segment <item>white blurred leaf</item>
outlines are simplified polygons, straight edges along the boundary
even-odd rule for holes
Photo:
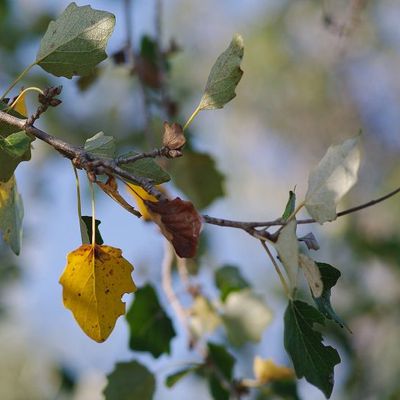
[[[305,254],[299,254],[299,264],[304,273],[306,279],[313,295],[313,296],[317,298],[321,296],[323,291],[323,284],[320,271],[315,262]]]

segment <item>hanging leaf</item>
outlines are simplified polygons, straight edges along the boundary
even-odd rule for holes
[[[289,283],[291,292],[297,287],[297,278],[299,266],[299,256],[298,243],[296,233],[296,229],[297,225],[296,220],[292,220],[286,225],[285,225],[280,233],[277,241],[274,246],[278,253],[280,260],[286,271],[287,275],[289,279]]]
[[[189,323],[189,327],[191,331],[196,338],[200,338],[215,331],[221,324],[221,320],[215,309],[208,299],[201,295],[195,296],[195,298],[192,306],[189,311],[190,315]]]
[[[87,235],[87,242],[86,242],[82,244],[89,244],[91,240],[92,236],[92,216],[82,216],[82,221],[84,225]],[[99,229],[99,225],[101,224],[101,221],[96,219],[95,222],[95,240],[96,244],[101,245],[104,243],[104,242]]]
[[[63,287],[63,298],[64,306],[71,311],[82,330],[91,338],[99,343],[106,340],[112,331],[119,316],[125,314],[125,303],[120,300],[124,293],[130,293],[135,291],[136,287],[132,279],[131,274],[133,267],[127,260],[123,258],[121,250],[110,246],[102,245],[83,245],[68,254],[66,267],[60,278],[60,283]]]
[[[250,286],[248,282],[244,279],[237,267],[229,265],[226,265],[219,269],[215,273],[215,281],[216,285],[220,292],[221,301],[225,301],[228,295],[233,292],[246,288]]]
[[[224,195],[224,176],[218,170],[212,157],[208,154],[189,151],[185,151],[183,158],[173,160],[171,164],[170,172],[173,177],[174,184],[189,198],[198,209],[203,209],[207,207],[214,201]]]
[[[117,363],[112,373],[107,376],[107,385],[103,392],[106,400],[152,400],[155,392],[156,381],[154,375],[143,365],[136,361],[130,361],[132,362]]]
[[[152,286],[146,285],[135,293],[135,298],[126,316],[129,325],[130,335],[129,345],[132,350],[143,351],[148,351],[156,358],[165,353],[169,354],[171,341],[176,334],[171,320],[160,305],[156,292]]]
[[[299,254],[299,265],[303,271],[308,284],[312,293],[313,297],[320,297],[322,293],[324,288],[323,283],[321,277],[320,271],[315,262],[310,258],[304,254]]]
[[[96,184],[109,196],[116,202],[121,205],[124,209],[136,216],[140,218],[141,216],[140,212],[134,209],[134,207],[129,204],[119,193],[116,178],[110,175],[106,183],[103,183],[99,181],[96,181]]]
[[[229,46],[217,59],[210,72],[204,93],[199,105],[199,110],[214,109],[221,108],[236,96],[235,89],[243,74],[240,65],[243,57],[244,49],[243,39],[239,34],[235,34]]]
[[[290,379],[294,378],[294,371],[290,368],[289,368],[275,364],[272,359],[262,359],[260,356],[255,356],[253,364],[253,369],[256,380],[261,384],[265,384],[272,381]]]
[[[359,136],[349,139],[340,144],[335,146],[331,146],[315,169],[310,172],[308,183],[308,190],[306,194],[305,203],[308,212],[315,220],[321,224],[327,221],[332,221],[336,219],[336,208],[338,203],[356,182],[360,161]]]
[[[108,159],[114,159],[116,147],[114,138],[111,136],[105,136],[103,132],[98,132],[97,134],[90,138],[86,140],[84,148],[87,152],[95,156]]]
[[[272,314],[261,297],[255,294],[249,289],[242,289],[242,290],[230,293],[227,298],[222,309],[222,320],[228,336],[229,341],[235,346],[241,346],[249,341],[254,342],[259,342],[266,327],[270,322],[272,318]]]
[[[296,200],[296,195],[294,191],[289,191],[289,198],[285,207],[285,208],[284,212],[282,216],[282,220],[285,221],[292,215],[295,210]]]
[[[107,57],[105,50],[108,40],[113,31],[115,23],[115,16],[108,12],[95,10],[88,6],[79,7],[75,3],[71,3],[64,11],[57,20],[50,23],[46,32],[41,41],[40,48],[36,58],[36,63],[46,71],[56,76],[62,76],[70,79],[76,75],[86,75],[90,73],[95,66]]]
[[[346,324],[335,312],[332,307],[330,300],[331,293],[331,289],[335,286],[341,274],[339,270],[330,265],[325,263],[321,263],[317,262],[316,264],[319,269],[321,277],[323,284],[323,290],[321,296],[313,296],[315,304],[316,304],[319,310],[325,317],[334,321],[342,327],[345,327],[351,334],[351,331]]]
[[[163,234],[172,244],[178,256],[184,258],[191,258],[195,256],[197,250],[201,226],[201,218],[191,202],[183,201],[178,197],[173,200],[164,200],[157,202],[146,201],[144,202],[152,216],[152,218],[160,228]]]
[[[201,364],[194,364],[194,365],[184,368],[172,374],[167,376],[165,380],[165,385],[169,388],[171,388],[176,385],[179,381],[190,373],[195,372],[201,368]]]
[[[169,181],[170,177],[153,159],[149,158],[144,158],[131,163],[121,165],[121,168],[130,173],[136,176],[150,179],[156,185]],[[139,154],[135,152],[128,152],[128,153],[121,155],[120,158],[125,158]]]
[[[7,183],[0,182],[0,230],[2,233],[3,239],[10,247],[15,254],[19,255],[21,247],[22,237],[22,222],[24,214],[24,211],[21,197],[17,190],[17,185],[14,175]]]
[[[330,346],[324,346],[322,343],[323,338],[320,332],[314,330],[313,325],[316,323],[324,325],[324,316],[317,310],[313,307],[301,301],[289,301],[284,317],[284,340],[285,348],[293,362],[297,377],[300,378],[305,377],[307,381],[317,387],[324,393],[328,399],[331,395],[334,383],[334,366],[341,361],[339,356],[336,350]]]
[[[132,195],[135,200],[137,207],[139,211],[142,216],[143,220],[147,221],[151,221],[151,216],[148,210],[146,205],[144,204],[144,200],[152,201],[153,202],[157,202],[158,200],[157,198],[147,193],[141,186],[135,185],[131,183],[127,183],[128,192]],[[157,189],[164,193],[164,191],[161,186],[156,186]]]

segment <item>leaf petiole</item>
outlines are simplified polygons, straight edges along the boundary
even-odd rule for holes
[[[29,87],[25,89],[21,91],[21,92],[9,107],[9,109],[11,109],[15,107],[15,106],[23,95],[28,92],[31,91],[35,91],[43,95],[43,91],[39,88],[35,87]]]
[[[96,226],[95,221],[96,223],[95,214],[95,196],[93,183],[91,180],[90,182],[91,197],[92,211],[92,236],[91,241],[93,249],[94,248],[96,244],[96,239],[95,241],[96,235]]]
[[[199,113],[201,110],[200,105],[199,105],[192,114],[189,118],[185,124],[183,128],[183,130],[186,130],[190,125],[194,119]]]
[[[36,61],[25,68],[21,73],[13,82],[7,89],[3,95],[1,96],[0,101],[2,101],[7,95],[15,86],[30,70],[30,69],[36,65]]]

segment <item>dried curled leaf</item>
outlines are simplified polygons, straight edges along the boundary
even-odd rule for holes
[[[294,378],[294,371],[290,368],[278,365],[274,363],[272,359],[263,359],[259,356],[255,356],[253,364],[253,370],[257,381],[262,384],[265,384],[271,381],[286,379],[290,379]]]
[[[60,278],[60,283],[63,287],[63,298],[64,306],[71,311],[82,330],[91,338],[98,342],[104,342],[112,331],[119,316],[125,314],[125,303],[121,301],[122,294],[136,292],[136,287],[132,279],[131,274],[133,267],[127,260],[123,258],[121,250],[110,246],[100,245],[93,246],[86,244],[68,254],[66,267]]]
[[[178,197],[173,200],[163,200],[158,202],[144,201],[144,203],[148,208],[153,220],[158,224],[163,234],[172,244],[179,257],[187,258],[191,258],[195,256],[197,250],[199,237],[201,228],[201,218],[192,203],[188,201],[183,201]]]
[[[171,150],[180,150],[185,145],[186,141],[181,124],[174,123],[170,125],[168,122],[164,122],[163,147],[164,146]]]

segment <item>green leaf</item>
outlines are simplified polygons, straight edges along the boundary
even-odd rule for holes
[[[335,286],[341,274],[339,270],[329,264],[317,262],[316,264],[319,269],[321,275],[321,279],[323,284],[323,291],[320,297],[313,297],[314,301],[317,306],[319,310],[325,317],[334,321],[351,332],[346,324],[335,312],[332,307],[330,300],[331,293],[331,289]]]
[[[97,134],[90,138],[86,140],[84,147],[86,151],[95,156],[103,158],[113,159],[115,155],[115,149],[116,149],[114,137],[110,136],[106,136],[103,132],[98,132]]]
[[[301,400],[298,394],[297,387],[297,382],[293,380],[280,380],[278,381],[274,381],[266,386],[259,389],[259,392],[255,400],[275,400],[279,399],[286,400]]]
[[[243,72],[240,67],[244,51],[243,39],[240,35],[236,34],[233,38],[229,46],[217,59],[210,72],[204,93],[198,108],[199,110],[214,109],[221,108],[236,96],[235,89],[243,74]]]
[[[250,286],[248,282],[243,277],[237,267],[229,265],[226,265],[219,269],[215,273],[215,281],[216,285],[220,292],[221,301],[225,301],[228,295],[233,292],[246,288]]]
[[[235,362],[235,358],[227,351],[225,347],[208,342],[208,352],[207,363],[209,366],[208,371],[208,377],[210,392],[215,400],[229,400],[230,396],[229,392],[221,382],[221,377],[223,377],[225,381],[231,382],[233,378],[233,370]]]
[[[165,380],[165,385],[169,388],[171,388],[183,378],[187,375],[192,372],[194,372],[199,369],[202,365],[197,364],[196,365],[184,368],[174,373],[167,376]]]
[[[92,233],[92,216],[83,216],[81,217],[85,227],[89,241],[82,244],[88,243],[91,243]],[[96,219],[95,222],[95,238],[96,244],[101,245],[104,243],[104,242],[99,229],[99,225],[101,224],[101,221]]]
[[[160,304],[155,291],[151,285],[146,285],[138,290],[135,294],[135,298],[126,316],[129,325],[130,335],[130,340],[129,345],[132,350],[144,351],[148,351],[156,358],[165,353],[170,353],[170,343],[172,339],[176,334],[171,321]]]
[[[156,382],[153,374],[143,365],[136,361],[130,361],[132,362],[117,363],[113,372],[107,376],[107,385],[103,392],[106,400],[152,400],[154,395]]]
[[[296,203],[296,196],[295,192],[291,191],[289,193],[289,198],[286,205],[284,212],[282,216],[282,220],[286,221],[290,215],[294,212]]]
[[[170,172],[173,177],[174,184],[188,196],[191,200],[197,209],[202,209],[208,206],[215,200],[220,197],[224,196],[224,188],[223,190],[224,177],[217,169],[213,158],[209,155],[205,153],[201,153],[185,151],[183,157],[174,160],[171,164]]]
[[[71,78],[75,75],[86,75],[90,73],[95,66],[107,57],[105,50],[108,40],[113,31],[115,23],[115,16],[108,12],[95,10],[88,6],[79,7],[75,3],[71,3],[64,11],[57,20],[50,23],[46,32],[41,42],[39,51],[36,58],[36,64],[40,65],[44,70],[56,76],[62,76],[67,78]]]
[[[0,121],[0,138],[1,136],[4,138],[12,134],[20,131],[20,128],[10,125],[3,121]],[[9,108],[6,103],[0,102],[0,111],[6,112],[11,115],[17,118],[26,120],[26,117],[20,114],[14,110]]]
[[[18,192],[15,178],[13,175],[7,183],[0,182],[0,230],[3,236],[3,240],[7,243],[17,256],[20,252],[22,237],[22,222],[24,214],[22,199]]]
[[[272,314],[261,297],[255,294],[249,289],[244,289],[237,292],[230,293],[223,307],[222,315],[221,316],[230,342],[235,346],[241,346],[249,341],[254,342],[259,342],[266,327],[272,318]]]
[[[327,152],[316,167],[311,171],[308,181],[308,188],[305,199],[305,206],[310,215],[318,222],[322,224],[327,221],[331,221],[336,219],[336,206],[341,199],[351,188],[356,183],[358,171],[360,163],[359,136],[347,140],[338,145],[330,146]]]
[[[305,377],[307,381],[317,387],[324,393],[328,399],[331,395],[334,383],[334,366],[341,361],[339,355],[335,349],[330,346],[324,346],[322,343],[323,338],[320,332],[314,330],[313,325],[316,323],[324,325],[324,317],[318,310],[304,302],[300,301],[289,301],[284,317],[284,344],[286,350],[292,359],[296,374],[299,379]]]
[[[130,173],[136,176],[151,179],[157,185],[166,182],[170,180],[169,174],[160,167],[153,159],[149,158],[145,158],[136,161],[132,163],[121,165],[121,168]],[[129,152],[121,156],[125,158],[139,153],[136,152]]]

